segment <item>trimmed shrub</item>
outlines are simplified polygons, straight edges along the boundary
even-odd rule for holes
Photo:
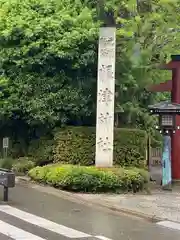
[[[69,127],[67,128],[63,128],[58,131],[55,135],[55,145],[53,150],[54,152],[54,162],[59,162],[73,164],[78,164],[85,165],[89,166],[94,164],[95,154],[95,128],[91,127]],[[143,166],[146,155],[147,141],[147,137],[146,132],[138,129],[123,129],[117,128],[114,132],[114,164],[122,166]]]
[[[22,157],[20,158],[14,162],[12,166],[12,170],[17,173],[21,173],[25,174],[28,173],[29,170],[35,167],[35,164],[30,158],[26,157]]]
[[[44,183],[60,189],[77,192],[90,192],[94,193],[103,192],[114,192],[118,193],[123,192],[136,192],[141,191],[148,188],[147,187],[149,179],[148,173],[144,170],[135,168],[130,169],[118,168],[105,168],[107,169],[93,167],[89,167],[73,165],[56,165],[50,166],[38,167],[31,169],[28,174],[32,180],[42,183]]]
[[[53,161],[53,143],[54,143],[53,139],[49,139],[48,137],[41,137],[41,138],[36,140],[32,140],[29,145],[28,152],[28,156],[32,158],[36,165],[40,165],[40,166],[54,162]]]
[[[12,138],[11,142],[11,146],[9,150],[9,155],[13,157],[12,158],[16,159],[23,156],[27,155],[27,144],[25,140],[21,138],[17,140],[13,140]]]

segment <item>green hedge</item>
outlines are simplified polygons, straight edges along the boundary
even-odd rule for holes
[[[90,165],[94,165],[95,153],[95,128],[91,127],[69,127],[67,128],[63,128],[58,131],[55,135],[54,158],[54,162],[60,162],[72,164]],[[114,132],[114,164],[122,166],[139,166],[143,165],[146,158],[147,138],[146,132],[138,129],[123,129],[117,128]]]
[[[53,148],[54,140],[49,138],[50,137],[44,136],[39,139],[33,140],[30,143],[28,149],[28,157],[32,158],[36,165],[43,165],[48,164],[53,162]]]
[[[59,188],[65,190],[79,192],[93,192],[91,193],[100,192],[114,192],[118,193],[131,191],[134,192],[143,191],[141,190],[147,189],[149,178],[148,173],[144,170],[135,168],[129,169],[119,168],[107,169],[92,167],[88,167],[73,165],[53,165],[49,166],[37,167],[30,170],[28,174],[32,180],[50,185],[54,187]]]

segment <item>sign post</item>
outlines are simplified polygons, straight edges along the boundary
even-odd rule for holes
[[[97,92],[97,101],[96,124],[96,150],[95,165],[99,167],[112,167],[113,163],[113,150],[114,128],[114,109],[115,87],[115,60],[116,38],[116,27],[100,27],[99,41],[98,64],[98,69]]]
[[[3,156],[5,159],[8,155],[9,142],[9,138],[8,137],[4,137],[6,138],[3,138]]]

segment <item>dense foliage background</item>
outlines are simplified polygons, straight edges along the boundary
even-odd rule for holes
[[[23,155],[30,140],[38,138],[43,135],[51,134],[53,128],[65,125],[95,125],[96,87],[97,63],[98,32],[99,22],[97,14],[98,4],[97,0],[8,0],[0,0],[0,131],[1,136],[10,136],[14,143],[20,144]],[[158,94],[150,93],[143,89],[150,84],[167,80],[171,77],[171,73],[155,69],[156,65],[170,59],[170,55],[179,53],[180,36],[179,25],[180,17],[179,13],[180,1],[170,0],[150,0],[146,1],[134,0],[109,0],[104,3],[106,21],[115,21],[118,25],[117,33],[116,88],[116,125],[120,127],[124,126],[144,129],[153,134],[154,118],[150,117],[147,111],[147,106],[157,100],[168,98],[169,94]]]

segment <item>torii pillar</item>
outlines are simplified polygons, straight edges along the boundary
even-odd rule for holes
[[[171,57],[171,61],[168,63],[163,65],[161,68],[169,70],[173,71],[172,72],[172,80],[169,80],[163,83],[157,84],[152,85],[147,89],[153,92],[167,92],[171,91],[171,99],[173,103],[177,103],[180,104],[180,55],[172,55]],[[172,133],[172,141],[171,139],[172,147],[171,153],[172,167],[172,176],[173,180],[180,180],[180,131],[176,131],[175,133]],[[176,116],[176,126],[180,126],[180,116]]]

